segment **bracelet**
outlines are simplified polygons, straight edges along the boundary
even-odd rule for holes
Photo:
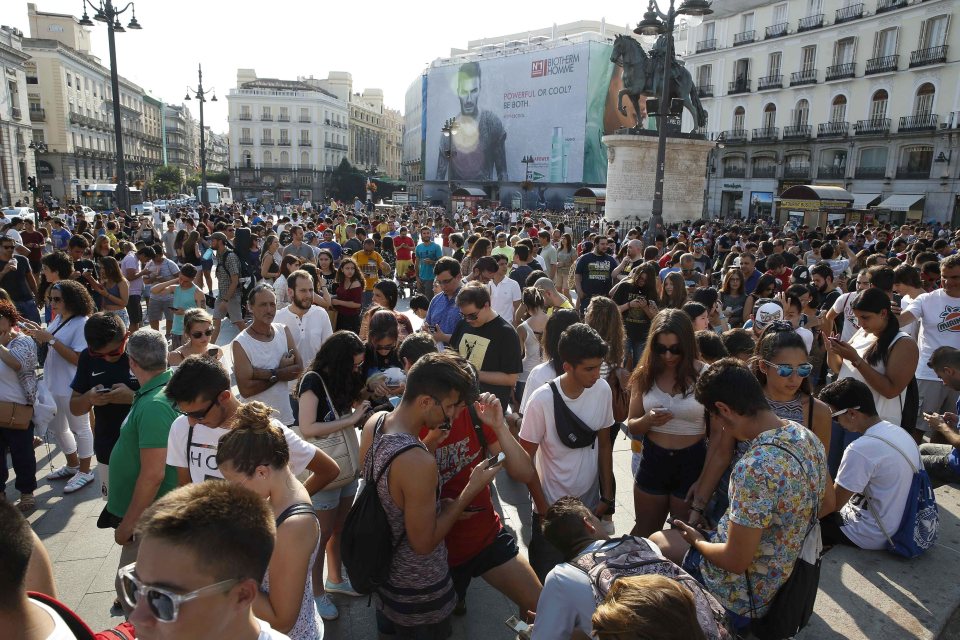
[[[703,515],[704,511],[703,507],[691,506],[691,510],[702,515]]]
[[[612,507],[615,506],[615,501],[611,499],[608,499],[601,497],[600,502],[608,506],[608,507]]]

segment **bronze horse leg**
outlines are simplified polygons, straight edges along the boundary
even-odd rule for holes
[[[618,110],[623,116],[627,114],[626,107],[622,104],[622,100],[623,96],[628,94],[628,89],[624,88],[618,92],[617,102],[617,106]],[[632,96],[629,97],[633,100]]]

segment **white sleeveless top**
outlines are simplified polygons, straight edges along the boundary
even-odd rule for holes
[[[672,412],[673,418],[664,425],[651,427],[650,432],[678,435],[705,435],[704,409],[702,404],[697,401],[694,394],[693,385],[688,389],[686,395],[672,395],[665,392],[654,382],[650,390],[642,395],[643,406],[646,411],[656,408],[664,408]]]
[[[235,339],[247,356],[252,366],[259,369],[271,369],[278,368],[280,360],[287,351],[287,344],[285,326],[279,323],[273,323],[274,337],[271,342],[262,342],[252,337],[249,333],[249,327],[240,333]],[[278,381],[266,390],[258,394],[248,397],[241,396],[245,402],[260,401],[279,411],[278,420],[286,426],[292,425],[294,421],[289,399],[289,389],[287,383]]]
[[[878,392],[867,382],[859,371],[853,367],[849,361],[843,360],[837,379],[851,377],[865,383],[870,389],[874,399],[878,415],[881,419],[896,425],[900,425],[902,421],[903,403],[906,392],[906,388],[895,398],[886,398]],[[877,337],[859,328],[851,337],[849,343],[857,352],[861,358],[865,359],[865,355],[868,350],[876,341]],[[900,339],[911,337],[901,330],[894,338],[888,349],[889,352]],[[876,365],[867,363],[880,373],[885,374],[885,364],[881,359]]]
[[[525,332],[524,348],[523,369],[517,380],[524,383],[533,369],[543,361],[539,337],[534,330],[526,320],[519,325],[524,328]]]

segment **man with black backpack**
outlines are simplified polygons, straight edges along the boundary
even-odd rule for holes
[[[210,235],[209,239],[211,247],[217,256],[216,275],[218,286],[218,293],[214,310],[214,332],[211,338],[211,342],[215,342],[219,335],[223,318],[227,316],[240,332],[245,328],[242,310],[242,288],[240,284],[242,264],[239,257],[229,244],[225,234],[219,231]]]
[[[551,504],[564,495],[576,496],[599,517],[614,506],[612,460],[612,442],[609,428],[614,424],[611,390],[607,382],[600,377],[600,367],[609,348],[597,332],[585,324],[576,323],[566,329],[559,340],[558,351],[564,373],[535,391],[528,401],[519,436],[521,444],[535,462],[536,475],[528,484],[533,504],[531,541],[529,547],[529,560],[541,581],[553,567],[564,560],[559,551],[542,537],[541,521]]]
[[[438,493],[439,479],[436,458],[417,437],[422,429],[447,429],[466,403],[473,403],[477,397],[477,376],[462,357],[448,352],[426,354],[410,368],[401,402],[391,413],[375,413],[364,426],[360,449],[365,486],[349,514],[342,533],[342,557],[354,587],[360,593],[376,593],[380,602],[376,612],[378,631],[382,636],[428,640],[448,638],[452,632],[450,617],[456,604],[456,595],[447,561],[445,536],[501,468],[503,463],[482,464],[475,467],[461,493],[454,499],[441,501]]]

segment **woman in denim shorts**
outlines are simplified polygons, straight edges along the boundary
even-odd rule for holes
[[[687,520],[691,506],[686,497],[702,471],[706,453],[704,413],[693,392],[696,380],[705,365],[699,360],[692,321],[686,313],[677,309],[663,309],[654,317],[643,354],[631,380],[631,402],[627,425],[632,436],[643,436],[643,448],[635,480],[634,495],[636,522],[631,534],[645,537],[661,529],[668,512],[675,518]]]
[[[357,429],[361,427],[370,407],[368,402],[360,402],[364,383],[361,369],[364,360],[365,346],[355,333],[348,331],[338,331],[325,341],[298,384],[300,430],[304,438],[314,441],[342,431],[345,437],[358,439]],[[358,490],[358,479],[354,479],[346,484],[337,488],[322,490],[311,496],[320,524],[321,532],[320,545],[326,549],[329,578],[324,582],[324,556],[318,556],[313,568],[313,586],[318,611],[325,620],[336,619],[340,613],[329,597],[330,592],[355,596],[360,595],[341,574],[340,533]]]

